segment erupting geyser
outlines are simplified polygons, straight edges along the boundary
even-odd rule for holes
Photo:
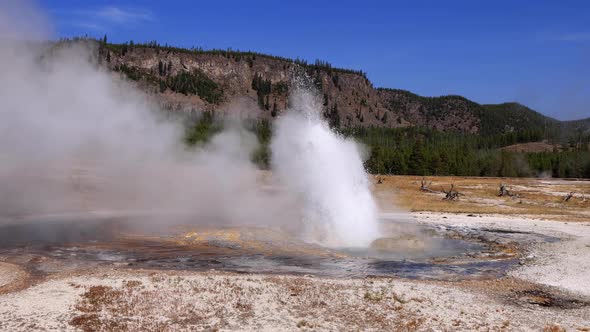
[[[45,42],[44,28],[21,29],[4,10],[0,10],[0,35],[11,38],[0,38],[0,187],[0,223],[12,222],[12,216],[33,216],[96,213],[124,216],[140,213],[147,216],[145,223],[165,224],[183,223],[274,227],[288,229],[304,240],[332,247],[367,247],[378,235],[376,206],[371,195],[369,179],[364,170],[360,146],[332,132],[321,116],[321,105],[310,91],[295,89],[290,99],[291,109],[277,120],[271,149],[273,171],[285,189],[271,192],[261,191],[260,172],[249,156],[259,146],[254,135],[236,126],[227,126],[206,143],[188,149],[179,142],[185,130],[180,122],[163,115],[155,99],[147,96],[122,76],[114,75],[100,58],[99,44],[92,40]],[[249,110],[231,109],[229,114]],[[16,23],[32,21],[20,18]]]
[[[299,195],[303,201],[304,240],[332,247],[367,247],[378,235],[377,208],[370,190],[370,182],[364,168],[360,148],[354,141],[344,138],[333,132],[321,117],[321,107],[316,96],[307,91],[299,90],[291,95],[291,107],[284,116],[276,121],[275,135],[271,146],[273,169],[287,189]]]

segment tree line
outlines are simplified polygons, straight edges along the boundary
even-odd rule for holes
[[[429,129],[411,127],[409,128],[359,128],[342,131],[345,136],[354,138],[367,146],[370,150],[370,155],[366,163],[367,170],[372,173],[387,174],[478,176],[519,177],[549,176],[564,178],[590,178],[590,152],[588,148],[589,138],[585,138],[585,143],[574,146],[569,145],[546,152],[511,152],[501,148],[512,144],[538,141],[542,134],[534,130],[487,136],[468,134],[441,132]]]
[[[532,133],[514,133],[490,136],[441,132],[423,128],[410,127],[408,128],[359,128],[339,130],[338,135],[355,140],[368,148],[369,156],[364,165],[368,172],[375,174],[417,175],[422,176],[437,175],[508,177],[525,177],[548,176],[564,178],[590,178],[590,152],[588,148],[590,138],[586,138],[585,145],[577,146],[566,146],[562,150],[534,153],[511,152],[501,149],[509,143],[523,143],[538,138]],[[252,161],[264,169],[270,168],[270,153],[269,146],[272,139],[272,122],[268,120],[252,120],[245,122],[245,128],[255,134],[259,141],[259,147],[252,153]],[[190,145],[206,142],[210,136],[221,130],[220,119],[215,119],[214,112],[205,112],[204,116],[188,123],[185,142]]]

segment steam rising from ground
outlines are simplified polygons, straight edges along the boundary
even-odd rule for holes
[[[161,111],[154,109],[145,96],[126,83],[90,64],[87,60],[91,52],[83,45],[62,46],[43,60],[39,60],[40,52],[29,47],[2,44],[0,68],[4,73],[0,80],[0,149],[2,184],[0,191],[0,208],[3,214],[55,213],[92,210],[143,211],[161,212],[170,211],[217,223],[270,223],[274,213],[287,209],[285,197],[261,193],[258,184],[259,173],[249,159],[251,151],[256,147],[256,137],[240,128],[233,127],[214,137],[208,145],[189,151],[181,143],[182,127],[179,123],[163,120]]]
[[[304,235],[306,239],[327,245],[354,246],[368,245],[376,236],[376,211],[358,148],[354,143],[336,136],[319,117],[320,108],[310,93],[300,90],[292,96],[293,107],[277,124],[272,150],[277,179],[285,187],[269,192],[260,186],[262,174],[250,160],[251,153],[257,146],[256,137],[237,126],[231,126],[213,138],[208,145],[189,150],[181,144],[182,126],[164,118],[146,96],[127,83],[90,61],[95,53],[91,45],[63,45],[57,48],[49,44],[24,42],[22,36],[10,30],[0,36],[11,36],[0,40],[0,184],[0,221],[8,216],[79,211],[141,211],[150,216],[165,210],[168,216],[155,218],[160,222],[170,222],[174,218],[184,218],[194,222],[283,226]],[[4,21],[0,28],[12,26]]]

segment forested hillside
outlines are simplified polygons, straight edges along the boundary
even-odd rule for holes
[[[536,152],[514,152],[500,148],[523,142],[538,141],[541,137],[531,132],[530,134],[525,131],[520,134],[514,133],[490,136],[467,134],[446,133],[429,129],[411,128],[392,129],[388,128],[359,128],[347,134],[364,143],[371,148],[371,154],[366,164],[370,172],[382,174],[445,175],[515,177],[527,177],[548,176],[564,178],[590,178],[590,161],[589,140],[587,135],[582,146],[556,146],[552,151]]]
[[[324,113],[333,125],[339,128],[374,127],[422,127],[441,131],[490,135],[530,130],[541,131],[546,139],[557,139],[562,122],[548,117],[517,103],[506,103],[494,105],[481,105],[460,96],[422,97],[408,91],[374,87],[363,71],[332,67],[327,61],[317,60],[313,63],[258,53],[229,50],[204,50],[200,48],[185,49],[162,45],[156,42],[115,44],[109,43],[106,39],[95,41],[100,62],[111,70],[119,72],[138,83],[145,91],[154,95],[167,108],[187,111],[194,110],[218,111],[237,99],[257,110],[256,118],[274,118],[286,109],[291,81],[296,76],[304,73],[312,80],[323,100]],[[590,129],[590,122],[579,122]]]
[[[187,144],[197,144],[218,130],[221,122],[216,120],[233,110],[229,105],[239,100],[241,107],[250,110],[248,127],[258,135],[261,145],[252,158],[262,167],[268,167],[268,144],[272,135],[272,120],[287,109],[292,79],[299,75],[306,75],[317,90],[323,102],[323,113],[330,125],[344,135],[353,137],[370,148],[371,153],[366,165],[368,170],[375,173],[430,175],[521,176],[590,177],[590,155],[588,151],[590,140],[590,119],[564,122],[545,116],[521,104],[509,103],[482,105],[460,96],[423,97],[400,89],[374,88],[363,71],[335,68],[325,61],[307,62],[251,52],[224,50],[183,49],[160,44],[156,42],[115,44],[107,42],[106,35],[103,40],[78,40],[92,45],[96,50],[99,64],[131,80],[161,104],[163,108],[187,115]],[[521,150],[505,148],[517,143],[540,142],[552,148],[539,152],[514,152]],[[195,112],[205,112],[208,116],[197,116],[198,120],[190,120]]]

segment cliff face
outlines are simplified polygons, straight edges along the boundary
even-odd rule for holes
[[[335,126],[386,126],[393,127],[410,125],[410,122],[403,118],[398,110],[385,106],[380,95],[367,78],[361,73],[331,68],[327,65],[307,65],[280,58],[248,53],[210,52],[186,52],[162,49],[155,47],[108,47],[100,53],[103,61],[110,69],[124,73],[133,80],[138,81],[139,86],[147,92],[154,95],[166,108],[186,110],[194,109],[220,111],[232,111],[230,105],[238,103],[255,112],[257,117],[268,118],[278,115],[287,108],[291,79],[298,74],[304,72],[311,78],[321,94],[325,114]],[[201,77],[213,81],[221,95],[219,98],[210,98],[206,95],[190,89],[179,88],[177,82],[183,73]],[[203,84],[197,79],[195,85]]]
[[[481,105],[460,96],[424,97],[402,90],[374,88],[363,72],[330,67],[327,63],[308,64],[301,61],[248,52],[191,50],[160,46],[156,44],[131,45],[127,44],[99,44],[98,55],[101,63],[116,72],[120,72],[136,82],[146,92],[151,95],[167,109],[188,111],[193,110],[224,112],[246,112],[248,117],[269,118],[277,116],[287,108],[292,79],[304,72],[317,87],[323,103],[324,114],[331,124],[338,127],[392,127],[419,126],[438,130],[469,133],[497,134],[526,128],[534,118],[535,128],[560,122],[524,107],[512,107],[516,104]]]
[[[249,61],[245,58],[229,58],[219,54],[194,53],[169,51],[156,48],[138,47],[108,50],[102,56],[105,60],[108,56],[109,60],[105,62],[110,69],[121,72],[137,82],[142,89],[155,96],[165,107],[180,110],[194,110],[220,111],[225,110],[229,104],[238,101],[246,103],[258,110],[261,116],[270,115],[265,108],[258,107],[257,98],[258,93],[253,87],[253,81],[256,76],[275,84],[275,89],[270,93],[263,95],[263,106],[267,99],[270,106],[276,105],[276,109],[285,109],[287,100],[287,91],[283,91],[277,88],[280,84],[287,84],[289,80],[288,70],[291,65],[274,59],[254,60]],[[219,97],[211,99],[208,93],[195,90],[199,85],[203,85],[203,81],[211,82]],[[196,72],[198,77],[191,81]]]

